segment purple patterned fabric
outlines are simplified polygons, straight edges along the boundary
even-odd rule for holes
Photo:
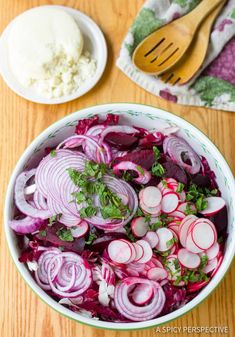
[[[232,38],[227,44],[224,48],[223,50],[220,54],[206,69],[203,74],[204,75],[212,76],[218,78],[222,79],[231,83],[231,84],[235,84],[235,38]]]
[[[215,30],[219,30],[221,32],[223,31],[226,25],[229,25],[233,23],[233,21],[229,19],[224,19],[216,28],[215,26]]]
[[[172,102],[177,103],[178,98],[177,97],[177,96],[171,94],[168,89],[164,89],[166,90],[161,90],[159,94],[161,95],[159,96],[167,100]]]

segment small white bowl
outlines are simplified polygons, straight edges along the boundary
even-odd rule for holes
[[[206,298],[216,287],[223,278],[231,263],[234,255],[235,249],[235,184],[233,175],[227,163],[219,151],[211,141],[199,130],[185,120],[163,110],[153,107],[139,104],[113,103],[114,104],[99,105],[91,107],[75,112],[53,124],[38,136],[29,146],[25,151],[19,160],[15,168],[9,183],[5,203],[4,218],[6,238],[10,249],[10,252],[19,271],[24,279],[40,298],[58,312],[78,322],[104,329],[127,330],[133,330],[153,327],[158,325],[163,324],[175,319],[191,310]],[[180,136],[190,143],[197,153],[206,157],[212,170],[216,173],[217,182],[228,207],[228,237],[226,243],[224,259],[219,269],[213,278],[205,288],[192,300],[182,307],[167,315],[146,321],[129,323],[119,323],[97,320],[83,316],[70,310],[58,303],[48,295],[39,287],[26,266],[18,261],[20,251],[17,245],[15,233],[10,228],[8,224],[13,216],[13,197],[14,185],[16,177],[24,170],[31,167],[35,167],[43,156],[45,147],[52,147],[56,145],[74,132],[74,128],[78,120],[91,117],[96,114],[103,116],[109,113],[117,114],[121,115],[121,122],[149,129],[158,128],[161,124],[168,125],[176,125],[180,127]]]
[[[9,64],[8,49],[7,43],[10,30],[14,24],[18,17],[11,21],[2,34],[0,38],[0,72],[7,85],[18,95],[30,101],[45,104],[58,104],[67,102],[76,99],[85,94],[93,88],[102,76],[107,62],[107,45],[103,33],[97,25],[91,18],[79,11],[68,7],[54,5],[56,6],[43,6],[46,7],[51,7],[64,10],[73,17],[78,24],[84,37],[84,51],[89,51],[92,57],[96,60],[97,64],[95,75],[81,86],[75,93],[57,98],[46,98],[34,93],[33,89],[22,86],[17,80],[12,72]]]

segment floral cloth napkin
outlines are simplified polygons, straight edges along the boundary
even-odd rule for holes
[[[200,3],[200,0],[147,0],[141,9],[128,33],[123,41],[119,57],[117,61],[117,65],[125,74],[142,87],[155,95],[180,104],[200,106],[207,106],[216,109],[235,111],[235,0],[229,0],[215,22],[211,35],[210,42],[207,55],[201,68],[191,81],[182,86],[173,86],[163,83],[158,77],[147,75],[137,70],[132,63],[131,56],[136,46],[148,35],[163,25],[187,13]]]

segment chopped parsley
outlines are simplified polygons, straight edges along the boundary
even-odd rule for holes
[[[173,238],[167,241],[166,244],[167,247],[171,247],[177,240],[174,236]]]
[[[49,218],[49,222],[48,225],[49,227],[53,226],[53,224],[57,222],[60,218],[62,215],[63,214],[56,214],[58,215],[53,215],[53,216]]]
[[[98,236],[94,233],[90,232],[89,236],[85,242],[86,245],[91,245],[93,242],[97,237]]]
[[[70,229],[62,228],[60,229],[56,232],[56,233],[59,238],[63,241],[70,241],[70,242],[74,241],[74,238],[73,237]]]
[[[188,203],[186,206],[186,210],[184,211],[185,215],[195,214],[198,212],[196,210],[192,208],[192,206]]]
[[[130,225],[126,224],[128,225],[124,226],[125,230],[126,230],[126,234],[129,240],[133,242],[137,240],[136,239],[134,235],[133,236],[132,231]]]
[[[41,230],[39,233],[40,236],[42,237],[46,237],[47,233],[46,234],[46,230]]]
[[[153,175],[160,177],[162,177],[165,172],[165,170],[163,166],[159,163],[154,163],[152,166],[152,167],[151,171]]]
[[[186,194],[186,201],[189,201],[194,202],[196,207],[199,212],[207,208],[208,203],[205,199],[206,195],[204,190],[203,192],[203,188],[201,188],[196,185],[191,183],[189,187],[188,191]]]
[[[56,150],[52,150],[50,153],[51,157],[55,157],[56,155]]]
[[[95,163],[91,161],[87,161],[83,172],[79,172],[72,168],[69,168],[68,171],[70,178],[73,182],[79,189],[78,191],[73,193],[72,195],[78,204],[83,203],[84,207],[81,208],[79,213],[81,218],[89,218],[97,214],[99,211],[104,219],[121,219],[125,217],[129,211],[128,206],[124,205],[118,195],[108,188],[103,179],[108,169],[104,163]],[[99,197],[100,207],[94,207],[93,202],[93,198],[95,194]]]
[[[176,191],[177,193],[181,193],[182,192],[184,188],[184,184],[180,182],[179,181]]]
[[[144,176],[145,174],[144,170],[141,166],[137,165],[136,168],[141,175]]]
[[[160,151],[157,146],[153,146],[153,150],[156,161],[157,161],[161,158],[161,154]]]
[[[89,218],[93,216],[97,213],[97,209],[92,206],[89,206],[81,208],[79,214],[80,212],[80,216],[83,220],[83,218]]]

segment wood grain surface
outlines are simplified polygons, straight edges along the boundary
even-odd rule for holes
[[[24,150],[39,133],[52,123],[78,109],[101,103],[114,102],[129,102],[144,103],[163,108],[180,116],[192,123],[205,133],[219,147],[235,174],[235,157],[234,153],[235,141],[235,113],[210,110],[210,109],[176,105],[155,97],[137,86],[115,67],[115,63],[123,37],[144,0],[87,0],[53,1],[27,0],[0,0],[0,28],[1,32],[12,19],[23,11],[34,6],[46,4],[57,4],[70,6],[79,9],[95,20],[104,32],[107,41],[109,55],[107,67],[101,81],[94,89],[81,98],[70,103],[61,105],[48,106],[31,103],[19,97],[11,91],[1,79],[0,84],[0,183],[1,213],[2,215],[6,188],[11,173],[17,161]],[[2,223],[0,235],[0,336],[5,337],[102,337],[119,337],[130,336],[134,337],[173,336],[209,336],[205,333],[184,333],[179,334],[175,333],[159,333],[154,329],[132,332],[121,332],[101,330],[81,325],[62,316],[50,308],[37,297],[25,283],[17,271],[11,258],[6,244]],[[235,267],[234,264],[226,276],[210,297],[192,311],[179,319],[165,325],[165,327],[226,326],[230,329],[227,336],[235,337],[234,320],[234,303]],[[224,334],[218,333],[210,336],[221,336]]]

